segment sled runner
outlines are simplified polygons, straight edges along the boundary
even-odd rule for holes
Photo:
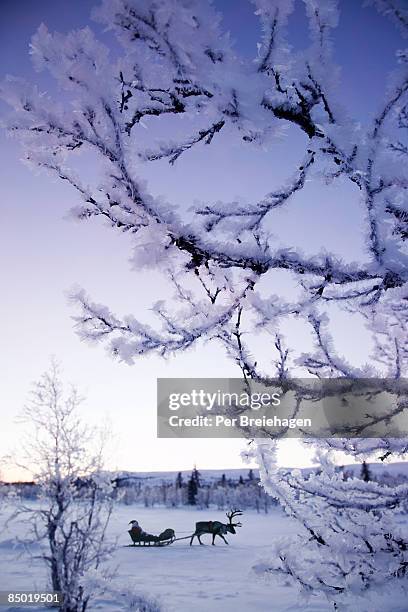
[[[166,529],[158,535],[147,534],[136,529],[127,530],[133,542],[133,546],[166,546],[173,543],[175,540],[175,531],[170,528]]]

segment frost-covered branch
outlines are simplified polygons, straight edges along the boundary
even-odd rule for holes
[[[221,120],[215,123],[214,123],[208,128],[199,131],[198,134],[183,143],[175,144],[166,144],[162,145],[159,151],[147,151],[142,154],[142,158],[149,161],[153,161],[168,157],[170,164],[174,164],[181,155],[186,151],[192,148],[196,143],[203,142],[206,144],[210,144],[215,135],[222,129],[225,124],[225,120]]]
[[[274,465],[275,442],[261,442],[256,450],[264,483],[268,491],[279,499],[289,515],[296,519],[304,529],[290,548],[284,540],[278,542],[272,558],[258,563],[255,567],[257,573],[274,575],[299,585],[302,590],[312,594],[322,590],[330,600],[338,605],[350,603],[354,606],[360,593],[365,598],[360,600],[359,609],[369,610],[373,604],[368,589],[401,589],[394,580],[406,576],[407,568],[408,542],[394,518],[396,510],[404,507],[407,495],[406,486],[392,487],[353,478],[346,480],[326,461],[323,473],[306,475],[296,472],[291,475],[281,475]]]
[[[106,307],[90,302],[85,293],[81,291],[71,297],[79,304],[82,313],[74,318],[83,338],[92,341],[98,341],[102,339],[110,339],[109,350],[113,356],[118,356],[127,363],[132,363],[134,358],[150,353],[155,352],[163,356],[187,349],[202,338],[211,337],[220,329],[226,326],[240,306],[241,301],[245,298],[246,293],[252,289],[253,281],[248,279],[242,291],[235,295],[231,301],[219,306],[215,305],[215,299],[211,300],[210,309],[204,304],[193,303],[177,284],[180,298],[189,305],[188,311],[180,313],[174,318],[168,314],[162,303],[158,303],[154,310],[165,327],[159,333],[147,325],[138,321],[133,316],[127,316],[123,321],[116,318]],[[190,326],[185,325],[189,320]]]
[[[284,205],[293,195],[304,187],[307,173],[314,161],[314,152],[310,151],[303,164],[299,167],[299,171],[290,185],[280,190],[272,192],[266,196],[263,200],[252,207],[247,205],[247,206],[238,207],[235,203],[221,208],[207,206],[203,209],[198,210],[196,214],[208,217],[208,221],[206,221],[205,230],[210,231],[223,221],[233,218],[239,218],[242,222],[242,229],[246,231],[254,231],[259,230],[262,222],[267,214],[274,209]]]

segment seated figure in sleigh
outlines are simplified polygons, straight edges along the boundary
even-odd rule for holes
[[[139,546],[143,545],[144,546],[148,545],[161,546],[165,545],[170,544],[175,540],[175,534],[174,530],[170,528],[166,529],[158,535],[158,536],[146,533],[140,526],[137,520],[133,520],[128,523],[132,526],[128,531],[134,546],[139,545]]]

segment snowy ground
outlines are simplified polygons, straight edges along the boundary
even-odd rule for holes
[[[278,538],[293,534],[296,525],[276,507],[267,515],[246,511],[241,519],[243,524],[236,535],[228,534],[229,547],[220,540],[217,546],[211,546],[211,536],[203,536],[206,546],[195,544],[190,548],[188,538],[166,547],[128,547],[131,541],[127,532],[129,521],[136,518],[147,532],[158,533],[168,526],[174,528],[178,538],[191,534],[197,520],[225,520],[225,513],[215,510],[199,511],[191,509],[144,508],[117,504],[109,530],[112,538],[117,539],[117,547],[108,565],[116,570],[115,577],[109,583],[109,593],[90,603],[89,612],[117,612],[129,610],[139,612],[140,608],[131,606],[129,589],[158,601],[165,612],[333,612],[333,607],[323,598],[313,597],[308,602],[298,598],[294,588],[256,577],[251,569],[256,561],[271,558],[274,543]],[[40,591],[47,587],[47,578],[43,562],[38,557],[40,549],[38,544],[29,548],[16,541],[16,537],[24,538],[25,523],[5,525],[9,512],[0,513],[0,591],[8,590]],[[400,612],[408,610],[408,606],[389,607],[389,600],[371,608],[371,612]],[[4,607],[0,606],[0,612],[29,612],[34,609],[40,612],[45,612],[46,608]]]
[[[163,548],[138,548],[126,547],[130,540],[126,530],[130,519],[137,519],[147,532],[157,533],[166,527],[175,528],[178,538],[193,532],[196,520],[225,520],[225,513],[214,510],[200,511],[189,509],[146,509],[134,506],[117,505],[110,529],[111,535],[118,538],[117,548],[111,562],[113,566],[117,566],[117,576],[110,585],[121,593],[128,585],[157,598],[169,612],[235,612],[301,610],[316,611],[333,611],[324,601],[317,600],[306,606],[305,602],[299,602],[293,589],[262,581],[250,571],[254,561],[270,556],[272,543],[279,537],[293,531],[293,523],[276,508],[268,516],[247,511],[242,518],[243,526],[236,535],[228,535],[229,547],[220,540],[217,546],[210,546],[210,536],[202,536],[207,546],[189,545],[189,540],[184,540]],[[42,561],[35,558],[38,549],[25,550],[24,546],[15,544],[16,527],[10,526],[0,532],[0,590],[20,589],[25,590],[42,590],[47,582]],[[128,609],[126,598],[119,595],[98,600],[91,605],[90,611],[117,612]],[[33,609],[13,607],[13,612]],[[21,525],[17,533],[22,537]]]

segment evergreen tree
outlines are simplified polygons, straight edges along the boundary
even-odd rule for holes
[[[196,466],[194,466],[191,477],[195,482],[198,489],[201,486],[200,481],[201,474],[200,473],[197,469]]]
[[[197,482],[195,478],[194,479],[193,474],[192,474],[188,482],[187,492],[188,494],[188,504],[191,505],[196,505],[196,498],[198,490]]]
[[[369,482],[372,478],[371,479],[371,474],[370,472],[367,464],[366,461],[363,461],[361,469],[361,477],[365,482]]]

